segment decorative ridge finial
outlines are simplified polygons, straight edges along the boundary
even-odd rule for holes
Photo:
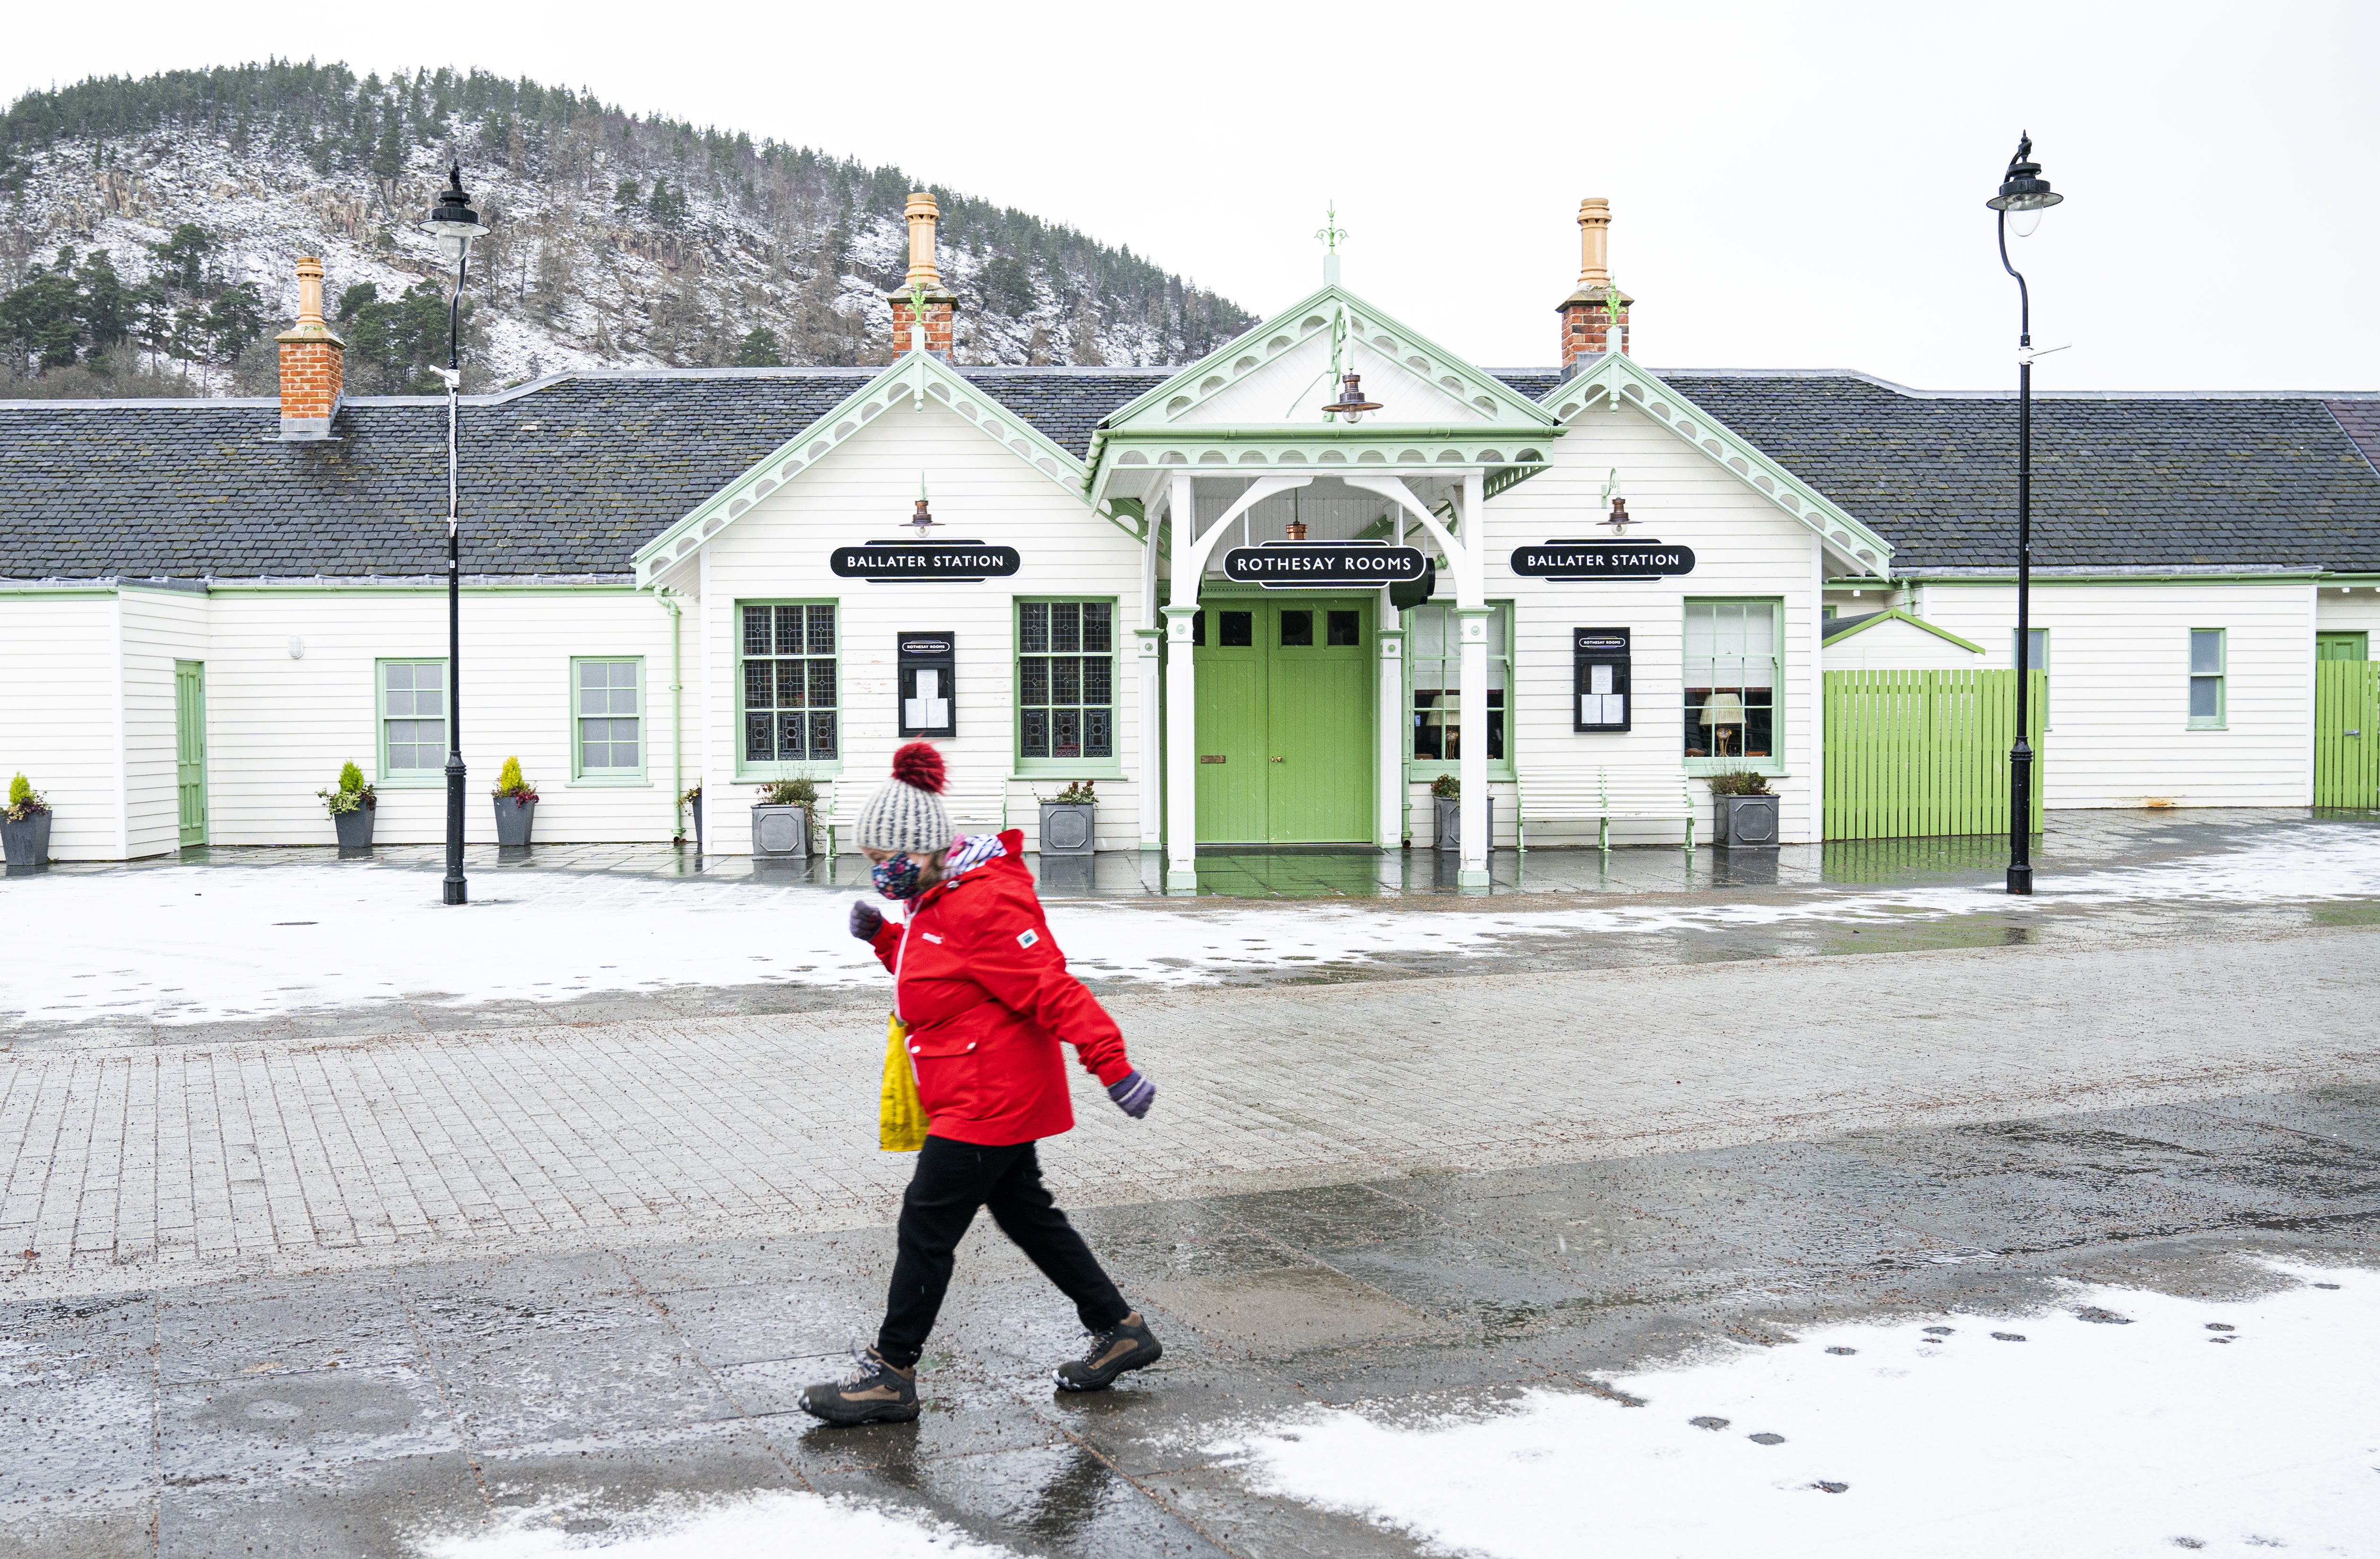
[[[1336,224],[1334,197],[1327,208],[1326,225],[1314,234],[1314,238],[1326,242],[1326,253],[1324,261],[1324,278],[1326,285],[1337,285],[1340,280],[1340,262],[1337,250],[1337,244],[1350,235]]]

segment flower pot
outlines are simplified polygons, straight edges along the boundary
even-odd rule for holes
[[[1753,847],[1776,846],[1779,842],[1779,809],[1780,798],[1775,795],[1732,795],[1717,797],[1715,825],[1718,844],[1722,847]]]
[[[1458,853],[1461,848],[1460,832],[1462,801],[1459,798],[1432,797],[1432,802],[1437,850]],[[1486,800],[1486,814],[1488,824],[1488,834],[1492,848],[1493,826],[1493,797]]]
[[[1095,803],[1060,802],[1044,801],[1039,804],[1038,853],[1044,857],[1090,857],[1095,849]]]
[[[376,808],[358,807],[349,811],[333,815],[341,857],[369,855],[371,851]]]
[[[498,846],[502,847],[526,847],[531,843],[531,834],[536,800],[497,796],[493,798]]]
[[[759,804],[751,807],[752,855],[757,859],[807,859],[810,853],[808,809],[799,804]]]
[[[0,846],[5,846],[5,863],[9,870],[38,870],[49,864],[48,846],[53,813],[43,811],[32,814],[22,821],[0,821]]]

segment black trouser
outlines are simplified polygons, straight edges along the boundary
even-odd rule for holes
[[[988,1207],[998,1226],[1075,1305],[1087,1330],[1099,1332],[1123,1321],[1131,1310],[1042,1182],[1034,1142],[988,1148],[929,1135],[905,1193],[898,1228],[898,1249],[877,1351],[887,1362],[904,1369],[915,1367],[936,1319],[953,1270],[953,1252],[979,1207]]]

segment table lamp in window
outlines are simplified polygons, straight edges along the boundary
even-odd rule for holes
[[[1737,730],[1739,749],[1741,746],[1741,729],[1746,718],[1745,707],[1740,693],[1720,690],[1708,696],[1700,712],[1699,724],[1709,730],[1709,749],[1714,756],[1727,756],[1723,728],[1733,727]]]

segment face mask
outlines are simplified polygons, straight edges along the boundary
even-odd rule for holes
[[[917,896],[923,863],[905,853],[897,853],[871,867],[871,880],[879,894],[891,900],[905,901]]]

